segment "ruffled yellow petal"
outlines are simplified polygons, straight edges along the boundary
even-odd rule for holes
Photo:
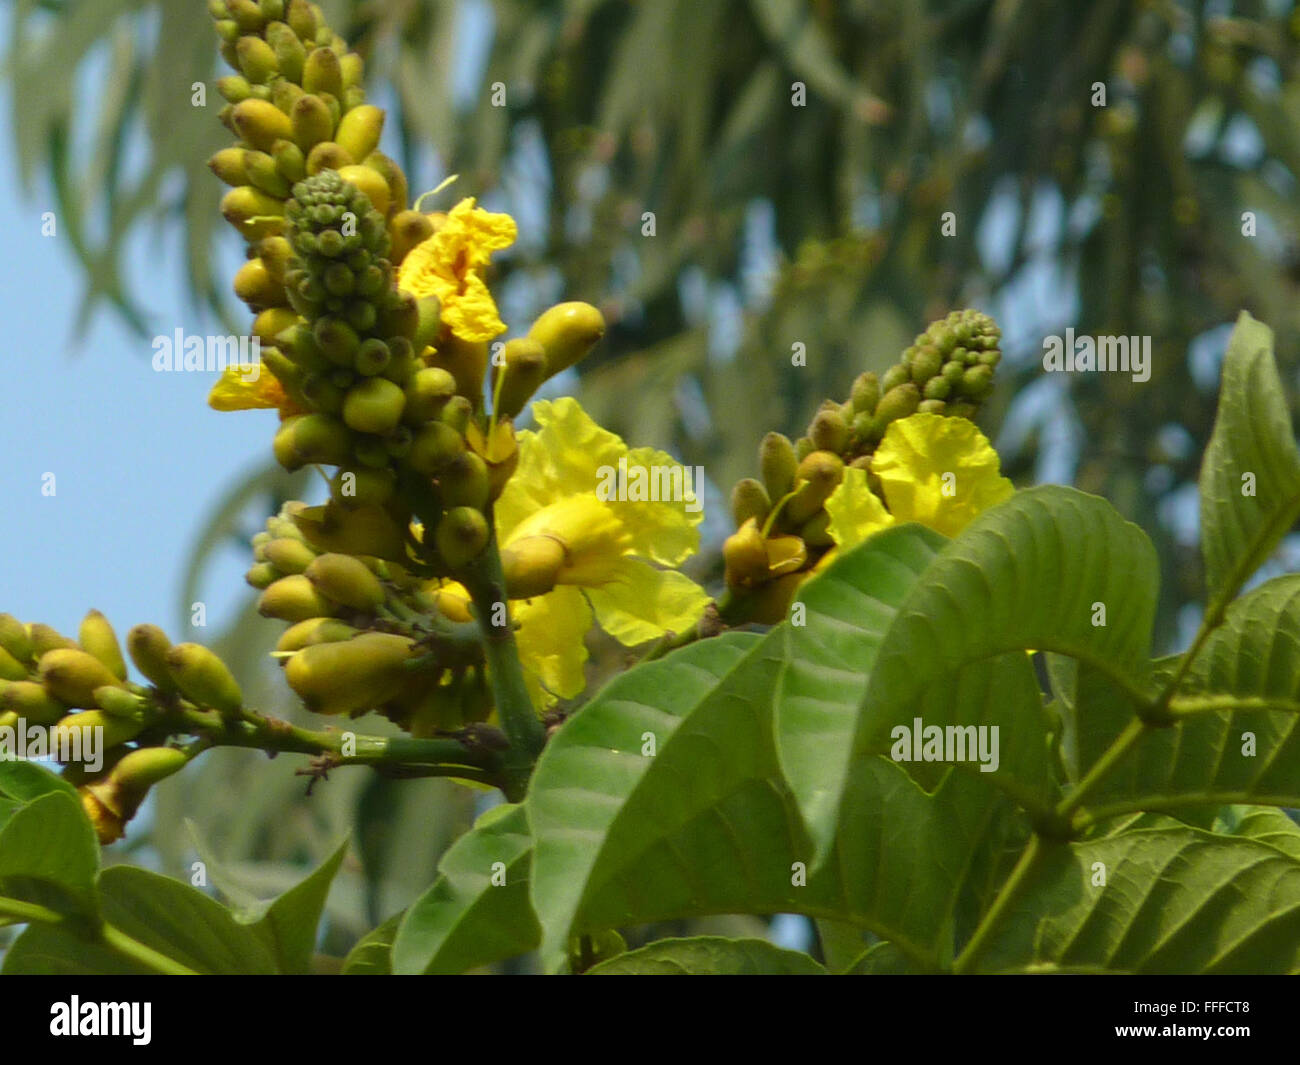
[[[476,207],[474,198],[465,198],[452,209],[437,232],[410,251],[402,262],[398,278],[399,288],[417,297],[437,296],[441,303],[441,321],[456,336],[468,341],[488,341],[506,331],[494,301],[481,275],[493,252],[509,246],[516,239],[517,229],[514,219],[506,214],[488,212]]]
[[[999,456],[976,426],[967,419],[929,414],[917,414],[892,422],[873,458],[872,471],[879,477],[890,512],[898,522],[917,521],[949,537],[955,537],[978,513],[1012,496],[1014,489],[1010,481],[1000,475]]]
[[[882,501],[871,491],[865,470],[849,467],[844,470],[843,480],[823,505],[830,516],[828,531],[840,550],[845,550],[858,544],[874,533],[894,524],[896,518],[887,511]]]
[[[661,636],[668,632],[683,632],[699,619],[710,599],[706,592],[687,577],[675,570],[659,570],[634,558],[625,558],[620,562],[617,575],[607,583],[585,589],[597,619],[603,629],[626,646],[633,646]]]
[[[571,587],[558,587],[548,594],[512,604],[512,616],[517,625],[516,642],[527,685],[535,707],[543,710],[561,698],[572,698],[581,693],[586,683],[584,666],[588,655],[584,639],[593,619],[591,608],[579,590]]]
[[[251,365],[234,365],[226,367],[209,393],[208,405],[219,412],[255,409],[275,409],[284,410],[292,406],[280,382],[264,367],[258,366],[255,378],[249,379],[255,367]]]
[[[611,503],[633,534],[633,549],[636,554],[667,566],[676,566],[696,552],[699,546],[698,526],[703,516],[702,500],[698,498],[703,486],[696,483],[696,472],[680,464],[667,453],[646,446],[628,451],[629,490],[635,484],[636,470],[644,470],[650,491],[650,500]]]

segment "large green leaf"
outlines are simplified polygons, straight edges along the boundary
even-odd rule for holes
[[[1300,862],[1257,840],[1222,836],[1185,827],[1137,830],[1083,843],[1050,847],[1022,887],[978,967],[986,971],[1008,970],[1043,963],[1072,969],[1095,967],[1128,972],[1241,974],[1300,972]]]
[[[781,766],[812,834],[826,847],[834,830],[837,805],[849,772],[853,739],[863,698],[879,646],[916,579],[946,542],[945,538],[916,524],[886,530],[844,555],[819,576],[801,587],[797,601],[805,607],[804,625],[785,625],[785,664],[779,675],[775,698],[776,743]]]
[[[723,913],[797,912],[848,922],[894,941],[922,968],[943,968],[983,904],[993,890],[1009,806],[982,775],[950,771],[930,796],[897,765],[882,758],[861,758],[851,768],[837,841],[823,865],[814,866],[812,848],[777,762],[770,699],[783,659],[784,636],[778,629],[760,642],[741,633],[712,639],[631,671],[614,680],[555,735],[539,762],[526,805],[535,839],[532,900],[543,928],[543,959],[552,969],[563,965],[570,936],[655,921]],[[655,754],[645,757],[647,734],[655,736]]]
[[[1254,839],[1274,847],[1293,859],[1300,861],[1300,825],[1283,811],[1270,807],[1235,805],[1223,808],[1215,824],[1215,830],[1230,835]]]
[[[0,760],[0,795],[22,803],[52,792],[61,792],[75,799],[77,794],[75,788],[60,776],[37,764],[22,759],[10,760]]]
[[[349,841],[345,839],[321,865],[298,884],[271,902],[260,920],[251,927],[272,947],[281,971],[287,973],[310,973],[319,923],[334,878],[348,849]]]
[[[261,937],[213,899],[179,881],[124,864],[105,869],[97,881],[104,919],[120,932],[201,974],[268,974],[277,972],[275,959]],[[113,950],[97,938],[86,936],[77,925],[31,925],[17,940],[5,960],[5,973],[44,974],[145,974],[153,971]]]
[[[735,939],[717,936],[700,936],[690,938],[661,940],[593,966],[587,975],[826,975],[828,971],[805,953],[780,948],[760,939]]]
[[[1200,473],[1200,528],[1209,597],[1208,615],[1213,619],[1268,557],[1300,515],[1300,462],[1285,397],[1273,355],[1273,331],[1243,310],[1230,337],[1224,362],[1217,417]],[[1253,494],[1246,493],[1246,474],[1253,482]]]
[[[401,911],[390,917],[359,940],[344,959],[341,971],[342,975],[390,975],[392,971],[392,948],[405,911]]]
[[[1024,491],[980,516],[925,569],[905,598],[874,656],[875,666],[859,710],[853,754],[890,753],[898,728],[909,733],[917,716],[929,726],[985,726],[998,729],[1001,765],[994,776],[1029,808],[1045,809],[1052,796],[1046,717],[1036,696],[1037,685],[1023,650],[1051,650],[1077,658],[1134,690],[1144,687],[1157,589],[1154,551],[1144,532],[1124,520],[1105,500],[1066,488],[1051,486]],[[977,663],[999,660],[997,682],[983,672],[967,678],[961,671]],[[826,813],[816,827],[819,844],[825,840]]]
[[[524,953],[537,946],[541,934],[528,897],[528,882],[533,851],[523,805],[502,805],[482,814],[474,828],[449,848],[439,864],[439,878],[429,890],[412,904],[400,923],[392,949],[392,968],[394,973],[455,973]]]
[[[95,878],[99,869],[100,855],[94,832],[78,801],[57,789],[36,798],[13,813],[0,832],[0,895],[51,908],[58,912],[94,918],[97,911]]]
[[[1290,575],[1273,579],[1230,604],[1222,623],[1210,636],[1180,685],[1174,705],[1220,707],[1192,714],[1171,727],[1147,729],[1129,751],[1089,794],[1088,805],[1101,818],[1126,809],[1176,810],[1180,806],[1204,804],[1210,816],[1214,807],[1237,802],[1300,807],[1300,576]],[[1085,670],[1080,676],[1081,729],[1093,756],[1105,745],[1093,739],[1112,734],[1118,722],[1133,713],[1124,696]],[[1159,673],[1168,673],[1173,661],[1159,663]]]

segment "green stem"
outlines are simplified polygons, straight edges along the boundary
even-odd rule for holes
[[[511,786],[506,795],[514,801],[521,797],[532,768],[545,743],[546,732],[534,709],[526,685],[512,626],[509,622],[504,576],[495,535],[462,577],[470,594],[476,620],[481,632],[496,709],[511,746],[502,756]],[[486,515],[490,528],[495,528],[491,511]],[[504,615],[506,624],[493,624],[494,620]]]
[[[988,911],[983,916],[971,938],[954,963],[952,971],[956,974],[968,973],[977,960],[987,941],[1000,922],[1043,852],[1043,845],[1040,837],[1034,833]]]
[[[1075,790],[1058,805],[1055,812],[1057,819],[1067,821],[1079,807],[1093,787],[1125,756],[1133,745],[1141,736],[1148,727],[1137,717],[1131,719],[1122,732],[1082,778]]]

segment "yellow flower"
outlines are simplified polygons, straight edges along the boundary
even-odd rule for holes
[[[255,377],[249,377],[252,365],[231,365],[226,368],[209,393],[208,404],[212,409],[223,412],[256,409],[277,409],[285,416],[301,412],[297,405],[287,396],[279,380],[263,366],[258,367],[259,371]]]
[[[492,213],[476,207],[472,197],[460,201],[448,214],[445,221],[433,235],[411,250],[401,264],[398,281],[399,288],[417,297],[437,296],[441,304],[441,321],[460,339],[468,341],[489,341],[506,330],[481,273],[488,264],[492,252],[509,246],[516,238],[515,220],[507,214]]]
[[[872,471],[879,479],[884,496],[883,503],[868,487],[866,471],[846,468],[844,480],[824,505],[831,517],[829,531],[838,546],[819,561],[818,571],[830,563],[838,550],[854,546],[870,535],[897,522],[917,522],[953,538],[980,512],[1010,497],[1015,490],[1008,479],[1000,475],[999,456],[973,422],[964,418],[927,414],[915,414],[891,423],[872,460]]]
[[[597,426],[572,397],[552,401],[537,401],[532,409],[540,430],[519,433],[520,464],[496,504],[496,524],[517,633],[519,655],[534,703],[540,707],[579,694],[585,686],[586,634],[594,621],[627,647],[688,628],[698,620],[710,597],[680,572],[651,565],[677,566],[697,549],[701,509],[693,496],[673,502],[662,489],[687,487],[686,472],[668,454],[649,448],[629,449],[619,437]],[[462,613],[465,592],[459,585],[445,584],[437,592],[453,617]]]

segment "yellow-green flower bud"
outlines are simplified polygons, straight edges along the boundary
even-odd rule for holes
[[[440,520],[435,531],[435,543],[443,562],[453,571],[459,570],[481,554],[486,547],[490,538],[490,531],[485,517],[479,510],[468,506],[460,506],[446,512]]]
[[[318,19],[319,9],[314,10],[308,0],[288,0],[285,13],[285,20],[303,42],[308,43],[314,43],[319,25]]]
[[[25,628],[15,617],[6,613],[0,613],[0,645],[20,662],[29,663],[33,661],[33,644]]]
[[[817,414],[809,428],[809,435],[817,449],[841,453],[847,447],[849,440],[849,428],[840,412],[835,410],[823,410]]]
[[[1,646],[0,648],[0,681],[17,681],[26,679],[28,672],[27,666],[22,663]]]
[[[127,669],[116,634],[108,620],[100,611],[91,609],[85,616],[80,626],[78,638],[82,648],[100,661],[119,680],[125,681],[127,677]]]
[[[27,630],[34,656],[37,660],[50,650],[58,648],[65,648],[78,649],[78,645],[72,640],[59,633],[51,627],[42,623],[32,623]]]
[[[242,706],[243,698],[239,685],[224,662],[208,648],[198,643],[182,643],[171,647],[166,659],[169,672],[175,685],[187,699],[202,707],[214,708],[224,714],[236,714]]]
[[[250,98],[235,105],[232,115],[232,121],[240,137],[256,149],[269,152],[277,139],[287,139],[292,136],[293,128],[289,117],[268,101]]]
[[[488,361],[488,343],[484,341],[466,341],[453,334],[439,343],[434,359],[434,364],[448,370],[456,380],[458,393],[470,400],[474,408],[481,407],[483,383]]]
[[[916,349],[911,359],[910,370],[911,380],[921,386],[940,372],[944,363],[943,356],[937,348],[927,344]]]
[[[391,246],[390,258],[394,265],[399,265],[411,249],[430,237],[433,231],[432,223],[428,216],[417,210],[400,210],[392,217],[389,228]],[[394,197],[394,203],[400,202]]]
[[[280,652],[292,652],[314,644],[335,642],[350,639],[360,631],[338,619],[326,617],[317,617],[296,623],[286,630],[277,643],[276,650]]]
[[[143,676],[163,692],[172,692],[176,690],[167,662],[167,656],[173,646],[160,628],[149,623],[132,627],[127,636],[127,651],[136,667]]]
[[[918,406],[918,413],[925,413],[942,415],[945,414],[947,405],[944,400],[932,399],[923,399]]]
[[[308,153],[306,160],[306,169],[309,176],[313,176],[325,170],[332,170],[339,171],[354,164],[353,159],[345,150],[334,142],[329,140],[318,142]]]
[[[441,421],[431,421],[417,429],[405,462],[416,472],[431,476],[438,473],[465,450],[464,438],[459,431]]]
[[[455,429],[462,434],[466,432],[472,416],[472,406],[469,399],[462,395],[455,395],[445,405],[441,414],[441,421]]]
[[[293,140],[281,139],[273,145],[272,152],[277,172],[291,185],[307,176],[305,153]]]
[[[415,320],[411,336],[413,347],[417,353],[422,353],[434,340],[441,328],[441,303],[436,296],[420,297],[414,304]]]
[[[773,503],[763,485],[757,479],[746,478],[737,482],[733,489],[731,499],[733,519],[738,528],[752,517],[760,524],[765,521]]]
[[[389,214],[402,210],[408,201],[409,193],[407,180],[404,172],[398,163],[380,151],[373,151],[363,160],[365,165],[380,175],[385,182],[388,189]]]
[[[325,101],[313,94],[306,94],[295,101],[290,112],[291,132],[290,137],[302,152],[309,154],[316,145],[326,142],[331,142],[334,128],[330,110]]]
[[[96,749],[93,745],[92,730],[100,729],[100,751],[106,751],[126,743],[135,738],[144,727],[143,722],[111,715],[97,709],[88,709],[65,716],[54,725],[51,737],[51,750],[70,750],[84,752]],[[75,731],[81,732],[80,740],[72,740],[70,734]]]
[[[245,156],[245,171],[248,177],[248,183],[278,199],[286,199],[290,193],[291,183],[279,173],[275,160],[268,152],[247,150]],[[275,143],[289,143],[281,140]]]
[[[505,367],[493,366],[493,388],[497,398],[496,413],[498,417],[515,418],[547,376],[547,354],[540,342],[529,337],[513,339],[505,343],[502,355]],[[496,382],[498,372],[505,375],[498,389]]]
[[[926,382],[923,391],[923,401],[942,400],[947,399],[951,391],[951,385],[944,375],[936,375]]]
[[[271,306],[281,306],[287,302],[284,286],[275,282],[260,259],[247,260],[236,273],[234,280],[234,289],[237,296],[255,310]]]
[[[345,91],[349,88],[361,85],[364,77],[364,60],[360,55],[354,52],[349,52],[341,57],[340,62]]]
[[[338,54],[328,47],[317,47],[307,54],[302,73],[302,86],[309,94],[328,93],[337,98],[341,96],[343,88],[341,67]]]
[[[262,594],[258,602],[258,610],[260,614],[292,623],[335,613],[335,605],[323,597],[302,573],[283,577],[271,584]]]
[[[489,502],[491,486],[488,466],[480,456],[471,451],[464,451],[451,460],[438,474],[438,482],[443,506],[449,508],[471,508],[481,511]]]
[[[500,553],[507,594],[510,599],[525,599],[545,594],[555,587],[567,558],[564,546],[552,536],[524,536],[502,548]]]
[[[266,84],[275,74],[279,73],[275,53],[271,46],[262,38],[249,35],[240,38],[236,43],[236,50],[240,69],[249,82],[255,84]]]
[[[135,721],[143,721],[144,710],[147,704],[144,698],[125,689],[113,686],[103,686],[93,691],[94,705],[108,715]]]
[[[55,648],[41,656],[38,667],[41,680],[52,696],[71,706],[94,706],[93,692],[97,688],[104,685],[120,685],[121,681],[97,658],[84,650],[69,648]]]
[[[359,611],[372,612],[384,603],[386,595],[383,586],[373,572],[362,562],[354,557],[337,553],[326,553],[315,558],[305,571],[305,575],[326,598]]]
[[[267,37],[271,44],[279,71],[289,83],[301,83],[307,52],[298,36],[284,22],[267,27]],[[273,32],[276,26],[284,26],[284,31]]]
[[[823,508],[800,527],[798,533],[799,537],[810,547],[831,547],[834,543],[834,538],[829,534],[830,514]]]
[[[349,508],[382,506],[392,499],[396,485],[394,472],[390,469],[359,466],[340,469],[331,480],[331,497],[342,506]],[[382,443],[377,441],[376,459],[387,461],[387,452]]]
[[[978,402],[986,397],[992,390],[994,371],[991,366],[980,364],[968,368],[964,371],[959,390],[967,397]]]
[[[962,417],[973,420],[978,410],[977,405],[969,400],[961,400],[954,402],[948,402],[945,416],[956,417]]]
[[[408,676],[405,664],[414,654],[414,642],[409,638],[395,634],[368,632],[345,641],[315,644],[302,648],[288,660],[285,670],[286,681],[311,712],[328,715],[357,714],[377,707],[397,695]]]
[[[231,16],[236,22],[240,30],[244,33],[259,33],[266,22],[261,8],[255,0],[226,0],[227,6]]]
[[[759,454],[760,472],[763,484],[771,501],[776,502],[791,490],[798,465],[795,449],[788,438],[778,432],[768,432],[760,444]]]
[[[223,198],[220,207],[223,217],[249,241],[257,240],[280,233],[284,226],[284,206],[282,202],[249,185],[230,189]]]
[[[345,114],[340,121],[334,140],[347,151],[357,161],[363,160],[378,148],[385,118],[385,111],[372,105],[363,105]]]
[[[725,540],[722,550],[725,567],[725,582],[728,588],[738,589],[758,587],[769,579],[769,560],[766,545],[756,521],[748,520],[737,532]]]
[[[221,181],[233,187],[250,184],[245,166],[246,149],[232,148],[219,150],[208,161],[208,166]]]
[[[269,562],[257,562],[248,569],[245,574],[245,582],[257,590],[263,590],[268,587],[281,576],[280,571]]]
[[[455,393],[456,383],[451,374],[441,367],[423,367],[412,376],[405,389],[406,401],[402,419],[412,426],[419,426],[437,416]]]
[[[301,539],[293,537],[275,537],[265,545],[264,551],[266,558],[281,574],[289,575],[305,572],[307,568],[317,556],[316,552]]]
[[[69,707],[49,693],[43,684],[33,681],[19,680],[6,683],[0,693],[0,707],[35,725],[51,725],[67,714]]]
[[[398,385],[381,377],[370,377],[360,381],[348,391],[343,408],[343,419],[347,426],[360,432],[383,434],[391,431],[400,423],[405,402],[405,394]]]
[[[876,412],[876,418],[879,423],[886,425],[895,420],[915,413],[921,398],[919,388],[913,383],[909,382],[891,389],[881,399]]]
[[[858,376],[853,382],[850,402],[856,412],[869,414],[873,413],[880,397],[880,384],[876,374],[870,371],[866,371]]]
[[[189,757],[180,749],[161,747],[137,749],[126,754],[102,780],[86,785],[86,789],[122,822],[130,820],[138,810],[149,789],[155,784],[179,771],[188,763]]]
[[[315,413],[290,417],[282,423],[273,441],[273,449],[278,462],[287,469],[294,470],[310,464],[339,465],[347,461],[351,454],[354,436],[340,420],[327,414]]]
[[[552,307],[543,313],[533,324],[527,336],[541,343],[546,353],[548,378],[573,365],[586,356],[605,333],[606,325],[602,314],[597,308],[585,302],[565,302]]]
[[[353,164],[335,168],[342,179],[354,185],[366,195],[374,209],[382,215],[386,214],[390,205],[390,194],[387,182],[377,171],[364,164]],[[346,146],[340,145],[346,153]]]
[[[900,363],[892,366],[888,369],[881,380],[880,387],[882,394],[886,395],[895,388],[904,384],[910,380],[910,370],[904,365]]]
[[[782,516],[785,522],[797,528],[810,519],[822,506],[842,480],[844,464],[839,456],[829,451],[819,450],[811,454],[800,463],[796,476],[796,494],[787,502]]]

